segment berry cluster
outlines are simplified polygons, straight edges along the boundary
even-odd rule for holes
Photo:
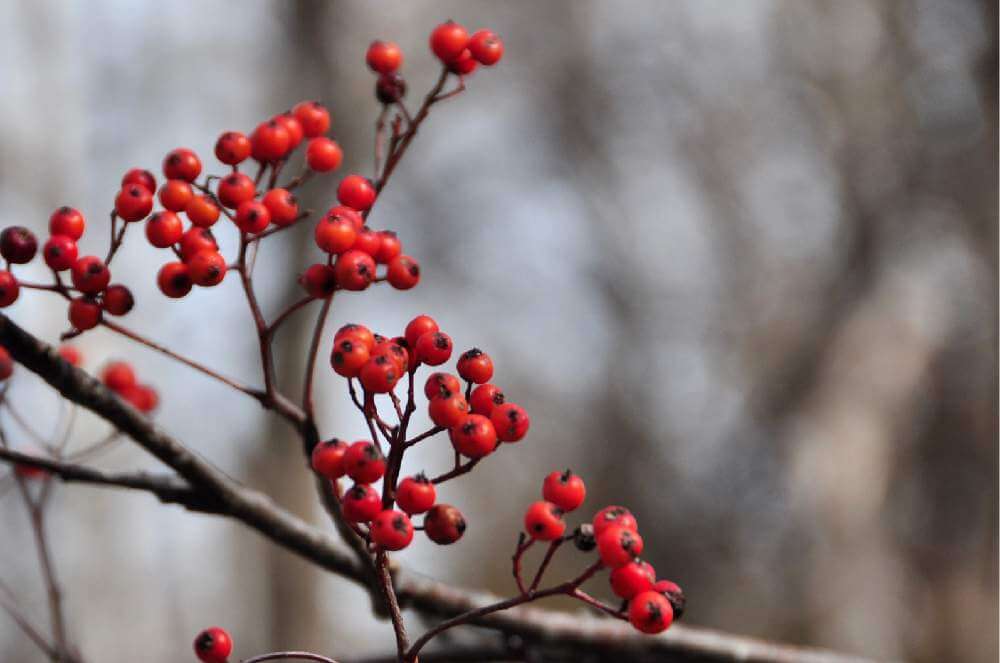
[[[128,362],[120,361],[112,361],[105,366],[101,372],[101,380],[106,386],[143,413],[149,413],[155,410],[159,403],[159,397],[157,391],[149,385],[139,383],[133,368]],[[64,346],[63,355],[70,363],[74,363],[71,358],[67,358],[65,354],[65,348],[70,346]]]

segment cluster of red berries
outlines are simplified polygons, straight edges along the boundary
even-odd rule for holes
[[[101,380],[105,386],[109,388],[134,407],[144,413],[149,413],[156,409],[159,403],[159,397],[157,391],[152,387],[146,384],[139,383],[133,367],[129,363],[122,361],[112,361],[105,366],[101,372]],[[60,352],[66,360],[73,364],[75,359],[67,356],[62,348]]]

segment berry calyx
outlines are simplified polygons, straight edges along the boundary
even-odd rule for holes
[[[402,510],[411,515],[425,513],[433,507],[436,500],[436,488],[425,475],[419,474],[412,477],[405,477],[397,486],[395,498],[397,503]]]
[[[660,593],[653,591],[647,591],[637,595],[629,603],[629,621],[636,629],[644,633],[651,634],[659,633],[669,628],[673,620],[673,612],[669,601]]]
[[[383,549],[393,551],[401,550],[409,545],[413,539],[414,529],[409,517],[401,511],[393,510],[384,510],[373,519],[370,530],[372,541]]]
[[[100,322],[102,318],[102,310],[98,303],[92,299],[87,297],[79,297],[72,300],[69,305],[68,312],[68,318],[73,327],[80,331],[85,331],[96,327]],[[2,301],[0,301],[0,306],[2,306]]]
[[[226,631],[218,627],[211,627],[201,632],[194,641],[194,650],[198,659],[204,663],[225,663],[232,652],[232,640]]]
[[[447,545],[455,543],[462,537],[467,526],[465,518],[456,507],[446,504],[437,504],[426,513],[423,523],[425,533],[430,540],[440,545]]]
[[[530,505],[526,511],[524,518],[524,524],[525,530],[532,539],[543,541],[554,541],[563,535],[566,525],[562,517],[562,511],[554,504],[544,501],[539,501]]]
[[[552,472],[545,479],[543,483],[543,498],[557,505],[565,512],[570,512],[580,507],[586,498],[586,488],[582,479],[568,470],[561,472]]]

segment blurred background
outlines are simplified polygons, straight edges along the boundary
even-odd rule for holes
[[[220,171],[210,151],[221,130],[244,130],[303,99],[320,99],[331,108],[347,171],[370,173],[376,103],[363,52],[374,37],[401,44],[413,109],[438,73],[426,37],[443,18],[498,31],[507,43],[504,62],[469,78],[469,92],[436,108],[372,214],[372,227],[395,229],[425,270],[418,289],[338,296],[321,354],[319,386],[323,435],[356,438],[368,433],[325,361],[336,326],[353,320],[393,336],[417,313],[433,314],[462,350],[476,344],[494,356],[497,382],[533,415],[526,441],[487,460],[473,478],[446,485],[441,499],[462,506],[471,525],[461,545],[442,549],[422,541],[398,557],[413,570],[475,588],[510,593],[509,560],[525,505],[536,499],[543,474],[569,465],[589,482],[588,512],[612,502],[629,505],[642,523],[650,562],[689,593],[688,623],[889,659],[987,662],[997,658],[997,6],[988,0],[511,2],[0,2],[0,199],[4,224],[24,224],[43,234],[51,210],[64,203],[83,209],[91,225],[81,249],[104,253],[107,219],[122,172],[135,165],[158,171],[164,153],[182,144],[200,151],[208,170]],[[370,618],[366,595],[344,581],[326,576],[233,523],[161,506],[151,497],[67,485],[56,492],[49,524],[72,637],[92,661],[188,661],[193,634],[215,622],[233,632],[240,658],[284,647],[342,656],[391,651],[391,628]],[[89,370],[123,357],[162,392],[161,424],[221,466],[321,526],[328,527],[290,431],[245,397],[101,329],[79,339]],[[131,285],[139,303],[126,324],[245,381],[259,381],[255,341],[237,280],[170,302],[155,288],[155,271],[167,258],[134,233],[115,262],[115,279]],[[46,609],[26,517],[14,491],[0,500],[0,574],[32,617],[44,624]],[[319,256],[308,224],[268,241],[256,270],[268,315],[299,296],[296,275]],[[51,342],[67,327],[64,304],[46,293],[26,292],[6,314]],[[11,400],[42,430],[56,429],[57,398],[23,369],[13,379]],[[315,306],[279,336],[279,360],[285,388],[296,394]],[[29,641],[5,618],[0,620],[0,660],[39,660]],[[451,462],[448,443],[439,437],[415,454],[403,471],[442,470]],[[100,458],[101,468],[155,468],[153,459],[126,443]],[[302,192],[307,205],[321,212],[334,202],[336,176],[312,180]],[[83,445],[106,434],[102,422],[81,414],[76,436]],[[13,442],[29,442],[4,414]],[[220,240],[232,252],[236,233],[220,230]]]

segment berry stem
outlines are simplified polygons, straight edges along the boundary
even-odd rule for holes
[[[315,409],[313,395],[314,378],[316,361],[324,327],[335,295],[330,295],[323,303],[315,323],[306,362],[302,402],[302,407],[308,421],[315,421]]]
[[[388,557],[386,553],[380,550],[376,557],[376,565],[381,587],[388,604],[390,616],[392,621],[396,639],[398,658],[403,660],[409,646],[404,623],[394,588],[392,575],[389,569]]]
[[[483,458],[475,458],[462,465],[460,461],[456,463],[452,470],[431,479],[431,483],[436,485],[463,475],[471,471]]]
[[[528,590],[529,593],[536,591],[554,555],[561,545],[564,543],[565,539],[560,538],[551,542]]]
[[[527,595],[527,589],[525,588],[522,576],[522,559],[525,552],[533,546],[535,540],[529,538],[521,531],[514,555],[512,557],[512,572],[520,595]]]
[[[289,306],[277,316],[273,322],[267,327],[266,332],[269,338],[273,337],[279,327],[293,314],[316,299],[314,297],[307,295]]]

